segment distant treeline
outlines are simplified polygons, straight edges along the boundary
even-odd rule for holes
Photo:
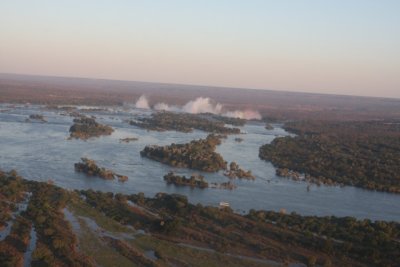
[[[136,121],[130,121],[130,124],[139,127],[149,130],[158,131],[165,131],[172,130],[182,132],[191,132],[195,129],[213,133],[226,134],[239,134],[241,129],[237,128],[226,127],[225,123],[242,126],[245,122],[245,120],[232,118],[223,118],[225,117],[209,114],[192,114],[184,113],[162,112],[152,113],[152,116],[148,118],[141,118]]]
[[[161,102],[171,105],[182,105],[197,97],[209,97],[222,104],[228,110],[242,110],[251,109],[259,111],[267,120],[298,120],[302,119],[327,120],[369,120],[373,118],[398,118],[400,114],[400,99],[395,99],[334,95],[330,95],[262,90],[186,85],[150,83],[140,82],[74,78],[33,76],[4,74],[0,74],[0,103],[27,103],[64,105],[69,104],[98,106],[103,105],[121,105],[129,101],[133,102],[143,94],[149,97],[150,105]]]

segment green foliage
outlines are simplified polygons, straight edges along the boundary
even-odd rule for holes
[[[66,205],[69,198],[68,192],[60,188],[47,183],[30,182],[30,189],[33,193],[28,206],[27,213],[27,217],[34,223],[36,232],[39,238],[37,247],[33,254],[32,266],[53,266],[57,265],[66,266],[92,266],[91,262],[78,252],[76,248],[77,244],[76,238],[72,231],[68,222],[64,220],[64,215],[61,211]]]
[[[11,232],[5,239],[4,241],[0,242],[0,266],[18,266],[22,265],[23,259],[23,255],[28,244],[31,225],[30,221],[25,218],[21,216],[17,216],[12,227]]]
[[[220,144],[220,136],[210,135],[205,139],[194,140],[189,143],[183,144],[172,144],[168,146],[147,146],[140,152],[141,156],[149,158],[176,167],[184,167],[209,172],[217,172],[215,171],[226,169],[226,163],[220,154],[215,152],[216,145]]]
[[[107,180],[111,180],[116,178],[117,177],[120,181],[125,182],[128,178],[128,177],[121,175],[117,174],[114,172],[110,170],[98,166],[94,160],[91,160],[87,158],[81,158],[82,162],[74,164],[75,171],[80,172],[82,172],[89,176],[96,176]]]
[[[105,193],[98,191],[88,190],[86,191],[81,191],[81,194],[86,197],[86,202],[91,206],[99,211],[103,213],[107,216],[120,223],[126,225],[131,225],[136,228],[140,228],[146,225],[150,225],[154,218],[133,207],[128,204],[125,198],[120,198],[114,197],[114,193]]]
[[[299,134],[298,136],[277,138],[270,144],[265,145],[260,148],[260,158],[271,161],[276,166],[282,169],[285,168],[305,174],[307,180],[326,183],[337,183],[356,186],[372,190],[400,193],[400,124],[391,124],[372,122],[339,123],[317,122],[298,122],[287,124],[286,128]]]
[[[10,235],[0,243],[0,266],[19,266],[23,260],[23,253],[27,246],[31,225],[35,227],[37,238],[36,248],[32,256],[32,266],[69,266],[118,265],[129,266],[129,263],[148,266],[162,264],[176,263],[183,266],[190,265],[201,266],[200,262],[211,266],[237,262],[231,266],[241,265],[239,259],[231,255],[246,255],[260,259],[273,259],[279,262],[298,262],[328,266],[395,266],[400,260],[400,225],[395,222],[360,220],[350,217],[339,218],[331,217],[301,216],[295,213],[288,215],[271,211],[258,211],[252,210],[245,216],[235,214],[232,210],[200,205],[192,205],[184,195],[158,193],[154,198],[146,198],[144,194],[130,195],[97,192],[90,190],[70,192],[50,184],[24,180],[15,175],[0,173],[0,183],[5,187],[21,188],[8,195],[11,199],[18,199],[24,191],[32,193],[27,211],[16,218]],[[81,216],[92,218],[104,229],[115,229],[128,236],[134,232],[121,224],[131,225],[150,234],[137,235],[129,241],[116,239],[117,234],[91,230],[79,217],[81,228],[79,235],[79,252],[77,248],[77,239],[61,211],[67,204]],[[132,246],[140,237],[150,241],[151,245],[161,259],[153,262],[144,257],[143,253]],[[190,255],[203,255],[203,259],[196,265],[197,260],[185,255],[173,255],[178,251],[190,251],[185,245],[200,246],[199,250],[191,246]],[[270,264],[249,259],[247,266]],[[87,255],[94,257],[98,262],[94,263]],[[2,201],[5,195],[0,195]]]
[[[20,202],[24,197],[24,193],[26,189],[25,184],[24,184],[22,179],[17,173],[14,169],[8,173],[5,173],[0,171],[0,200],[2,196],[3,197],[13,202]]]
[[[137,121],[130,121],[130,124],[136,126],[150,130],[159,131],[173,130],[183,132],[191,132],[195,129],[202,130],[207,132],[225,134],[236,134],[240,133],[240,128],[230,128],[225,126],[225,122],[234,125],[243,125],[245,120],[230,118],[225,118],[220,116],[208,114],[203,114],[203,115],[183,113],[161,112],[152,114],[151,118],[142,118]]]
[[[81,117],[74,119],[74,123],[70,128],[69,133],[70,131],[70,137],[73,138],[81,139],[85,140],[90,138],[93,137],[98,137],[102,135],[111,135],[114,130],[109,126],[100,124],[95,121],[95,119],[84,116],[81,116]]]
[[[204,180],[204,176],[200,175],[194,176],[196,175],[192,175],[189,179],[184,176],[175,175],[172,171],[164,176],[164,180],[169,184],[180,185],[194,187],[203,188],[207,188],[208,186],[208,182]]]
[[[393,222],[388,222],[380,221],[372,222],[369,220],[358,220],[352,217],[328,217],[302,216],[295,213],[287,215],[271,211],[257,211],[251,210],[247,216],[250,219],[261,222],[272,222],[282,228],[289,228],[301,233],[305,234],[306,239],[299,239],[295,241],[305,245],[312,246],[329,254],[340,252],[367,262],[369,261],[382,266],[393,260],[400,262],[400,244],[397,240],[400,238],[400,224]]]
[[[240,168],[238,164],[235,162],[231,162],[229,165],[229,170],[224,171],[224,175],[230,178],[248,179],[252,180],[256,179],[255,178],[250,170],[246,171]]]

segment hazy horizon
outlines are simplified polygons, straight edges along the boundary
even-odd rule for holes
[[[9,76],[6,78],[10,78],[10,76],[29,77],[55,79],[72,79],[70,80],[78,79],[95,81],[116,82],[125,82],[151,84],[160,84],[166,85],[183,87],[188,86],[187,90],[193,90],[193,87],[208,88],[230,89],[237,90],[252,90],[263,91],[300,94],[310,94],[332,96],[357,97],[389,99],[400,100],[400,96],[398,97],[374,96],[365,95],[345,94],[325,92],[314,92],[300,91],[278,90],[267,88],[249,88],[229,86],[209,85],[205,84],[171,83],[167,82],[151,81],[130,80],[122,79],[96,78],[92,77],[78,76],[71,76],[49,75],[34,74],[18,73],[10,73],[0,72],[0,76],[3,75]],[[207,98],[207,95],[203,96]]]
[[[150,3],[138,1],[79,1],[57,2],[46,0],[39,1],[5,0],[0,5],[0,72],[33,75],[133,81],[272,90],[296,92],[400,98],[400,35],[399,1],[352,1],[327,3],[312,1],[254,1],[246,3],[239,1],[205,1],[201,2],[173,1],[154,1]]]

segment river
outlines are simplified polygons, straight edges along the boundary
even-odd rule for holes
[[[246,212],[250,209],[279,210],[284,209],[288,212],[294,212],[304,215],[320,215],[351,216],[361,219],[400,221],[400,195],[370,191],[349,186],[341,188],[336,186],[311,186],[308,192],[306,182],[294,181],[276,176],[272,164],[258,158],[258,150],[261,145],[268,143],[278,136],[288,135],[279,124],[274,124],[274,130],[266,130],[263,123],[251,121],[241,128],[243,141],[238,143],[234,139],[239,135],[231,135],[218,146],[217,150],[228,162],[235,161],[244,169],[252,171],[256,178],[254,181],[244,180],[235,180],[238,189],[233,190],[211,189],[194,189],[165,184],[162,177],[171,170],[181,174],[200,173],[186,169],[178,169],[141,157],[139,153],[146,145],[167,145],[173,143],[184,143],[194,139],[207,137],[207,133],[200,131],[189,133],[182,133],[173,131],[161,132],[147,131],[130,125],[125,121],[135,116],[149,115],[150,111],[144,110],[115,108],[108,111],[91,112],[87,114],[96,116],[98,122],[110,125],[116,130],[112,135],[84,141],[80,140],[68,140],[69,132],[73,117],[60,115],[64,112],[46,110],[39,106],[29,105],[12,106],[0,103],[0,169],[7,171],[14,169],[24,178],[40,181],[53,180],[55,184],[68,189],[91,189],[129,194],[143,192],[148,197],[160,192],[185,194],[191,202],[217,206],[222,201],[228,202],[236,212]],[[79,162],[81,157],[87,157],[96,160],[98,165],[129,177],[127,182],[110,181],[87,176],[74,172],[74,163]],[[208,182],[225,182],[229,179],[220,173],[203,173]],[[25,122],[30,114],[43,114],[48,122]],[[132,136],[139,137],[138,141],[122,144],[118,139]]]

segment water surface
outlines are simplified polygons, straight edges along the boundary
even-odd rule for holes
[[[182,133],[173,131],[161,132],[147,131],[128,124],[126,120],[138,116],[147,116],[149,111],[142,110],[128,110],[116,109],[108,111],[87,113],[95,116],[99,122],[111,125],[116,130],[112,135],[84,141],[80,140],[67,140],[69,128],[72,124],[72,117],[60,115],[63,112],[43,110],[38,106],[18,106],[10,108],[2,103],[0,110],[7,110],[0,113],[0,168],[4,170],[16,169],[24,178],[40,181],[52,180],[58,185],[68,189],[92,189],[104,191],[119,192],[127,194],[143,192],[149,197],[159,192],[186,194],[191,202],[217,206],[222,201],[227,201],[236,212],[246,212],[250,209],[280,210],[285,209],[288,213],[293,211],[305,215],[319,215],[352,216],[363,219],[400,221],[400,195],[370,191],[353,187],[313,186],[307,192],[307,183],[277,177],[273,165],[258,158],[258,150],[261,145],[271,142],[277,136],[289,135],[277,123],[274,130],[266,130],[263,123],[250,122],[240,129],[247,134],[229,136],[217,149],[228,162],[235,161],[244,169],[250,169],[256,177],[255,181],[235,180],[237,190],[205,189],[194,189],[165,184],[162,177],[171,170],[188,176],[196,171],[185,169],[178,169],[141,157],[139,152],[147,145],[167,145],[173,143],[184,143],[194,139],[207,137],[207,133],[200,131],[189,133]],[[98,165],[111,169],[115,172],[129,177],[127,182],[110,181],[86,176],[74,171],[74,165],[82,156],[96,160]],[[227,182],[228,178],[219,173],[202,173],[208,182]],[[37,113],[43,114],[49,123],[25,122],[28,115]],[[138,136],[138,141],[127,143],[120,143],[119,138]],[[240,136],[244,141],[239,143],[233,139]]]

